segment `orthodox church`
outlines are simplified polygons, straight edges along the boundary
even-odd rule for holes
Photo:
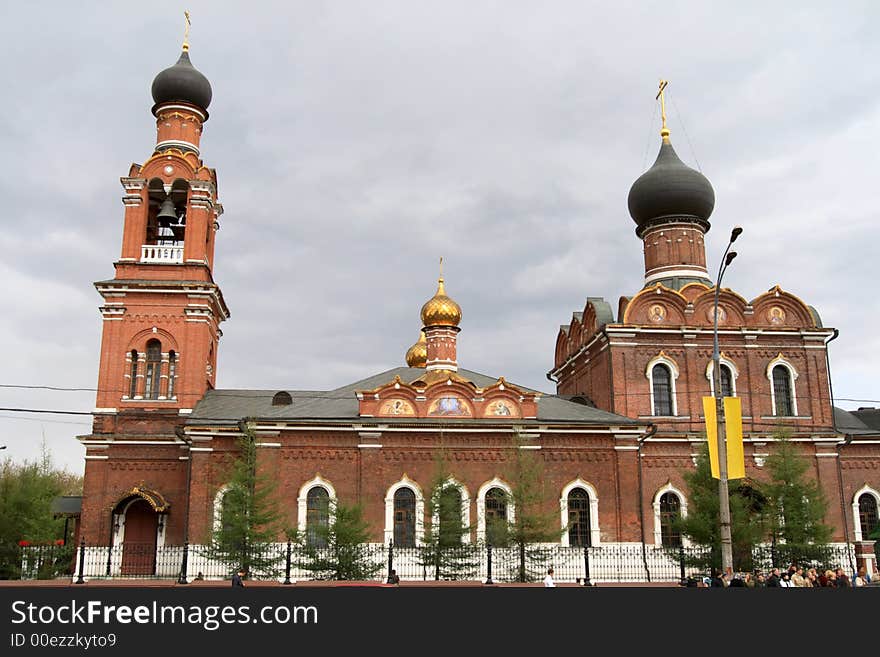
[[[205,543],[221,506],[238,440],[247,426],[255,432],[259,467],[278,483],[288,524],[306,530],[332,498],[362,504],[375,542],[418,546],[427,522],[425,507],[439,449],[447,454],[449,471],[460,493],[463,524],[474,529],[464,540],[481,541],[490,518],[513,518],[505,476],[514,435],[543,462],[547,509],[558,515],[562,545],[664,544],[678,539],[669,528],[670,517],[687,512],[688,496],[683,479],[706,437],[701,397],[714,395],[713,330],[717,319],[722,394],[741,398],[747,475],[758,479],[779,425],[791,430],[828,499],[835,541],[853,543],[871,568],[874,548],[865,538],[877,524],[880,499],[880,432],[876,420],[833,408],[827,347],[838,331],[824,326],[816,309],[777,285],[751,301],[728,289],[716,291],[707,266],[704,242],[715,200],[711,183],[677,157],[664,122],[658,159],[631,187],[628,205],[644,250],[644,287],[612,303],[593,295],[560,329],[547,376],[558,388],[552,396],[461,367],[456,351],[463,311],[448,293],[441,273],[435,293],[421,307],[422,334],[405,355],[405,364],[331,390],[244,390],[215,387],[222,322],[230,317],[226,302],[213,274],[215,241],[223,212],[215,171],[202,161],[201,139],[213,93],[208,79],[193,66],[186,42],[177,62],[154,77],[152,89],[156,147],[143,164],[134,164],[121,180],[123,191],[122,245],[113,277],[96,283],[103,323],[97,398],[92,433],[79,437],[86,451],[80,535],[88,546],[122,546],[124,571],[126,550]]]

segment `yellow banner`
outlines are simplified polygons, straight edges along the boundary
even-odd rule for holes
[[[716,401],[714,397],[702,397],[704,414],[706,423],[706,432],[710,458],[711,474],[712,478],[720,478],[718,455],[716,408]]]
[[[727,459],[727,480],[745,478],[741,406],[740,397],[725,397],[723,401],[724,405],[724,413]],[[706,423],[706,432],[709,451],[711,474],[713,478],[720,478],[718,450],[716,410],[716,401],[714,397],[702,397],[703,407]]]
[[[745,478],[741,404],[741,399],[737,397],[726,397],[723,399],[726,433],[727,461],[727,475],[729,480]]]

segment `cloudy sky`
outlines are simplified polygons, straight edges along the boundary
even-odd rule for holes
[[[219,351],[218,384],[222,388],[331,389],[402,363],[405,350],[418,338],[420,307],[434,292],[441,254],[449,293],[464,309],[458,356],[462,366],[553,393],[545,374],[551,368],[556,334],[588,296],[603,296],[613,305],[643,286],[643,255],[625,204],[630,185],[653,161],[659,145],[658,79],[669,78],[668,120],[678,155],[713,181],[717,199],[706,248],[713,273],[734,224],[745,228],[724,283],[750,300],[778,283],[818,309],[826,325],[840,328],[840,338],[830,345],[833,389],[839,407],[880,406],[880,401],[876,244],[880,150],[880,5],[875,2],[474,2],[212,2],[92,3],[7,3],[0,29],[0,70],[4,100],[0,123],[0,278],[2,282],[0,407],[91,411],[95,393],[4,387],[9,385],[95,388],[101,330],[95,281],[110,278],[120,250],[123,213],[119,177],[149,157],[156,138],[150,87],[153,77],[179,57],[185,8],[192,12],[191,59],[212,83],[214,96],[201,145],[204,162],[217,170],[223,214],[214,272],[231,310]],[[74,436],[88,432],[88,417],[0,412],[0,443],[14,460],[36,457],[43,436],[57,464],[81,472],[83,450]]]

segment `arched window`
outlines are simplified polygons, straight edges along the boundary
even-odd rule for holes
[[[416,497],[414,491],[407,487],[401,487],[394,493],[394,533],[393,538],[395,546],[404,547],[415,547],[416,509]]]
[[[675,493],[667,492],[661,496],[659,503],[660,507],[660,515],[661,545],[668,547],[679,547],[682,543],[681,535],[675,525],[681,516],[681,503],[679,497]]]
[[[308,490],[306,504],[306,538],[308,547],[322,548],[327,547],[327,537],[326,530],[329,526],[329,505],[330,499],[328,491],[323,486],[316,486]]]
[[[672,375],[668,366],[664,364],[659,363],[654,365],[651,371],[652,375],[653,405],[654,403],[653,414],[656,416],[674,416],[672,398]]]
[[[773,367],[772,374],[772,383],[774,392],[775,408],[775,415],[780,416],[794,416],[794,406],[792,395],[791,375],[789,369],[780,364]]]
[[[146,349],[146,366],[144,396],[145,399],[157,399],[159,395],[159,379],[161,367],[161,343],[154,339],[147,342]]]
[[[729,366],[720,363],[721,389],[722,397],[730,397],[734,396],[733,387],[733,375]]]
[[[502,546],[506,544],[507,540],[507,493],[502,489],[498,487],[493,487],[485,493],[485,511],[486,539],[489,544],[493,546]]]
[[[132,350],[130,355],[131,359],[130,369],[129,398],[134,399],[137,393],[137,383],[138,361],[138,354],[137,350]]]
[[[567,503],[569,545],[574,546],[583,547],[590,546],[590,519],[589,498],[587,492],[582,488],[574,488],[569,492]]]
[[[174,398],[175,390],[176,364],[176,353],[173,351],[169,351],[168,389],[167,396],[170,400]]]
[[[247,503],[244,491],[236,487],[230,487],[223,493],[220,512],[220,528],[223,535],[222,543],[226,546],[231,547],[236,551],[243,550],[248,533],[246,525],[247,513]]]
[[[438,525],[437,539],[441,548],[460,544],[465,530],[462,520],[462,495],[458,487],[450,485],[443,488],[439,496],[439,508],[437,513]]]
[[[873,538],[872,535],[880,525],[880,521],[878,521],[878,508],[877,499],[871,493],[863,493],[858,500],[859,517],[861,528],[862,540],[869,540]]]

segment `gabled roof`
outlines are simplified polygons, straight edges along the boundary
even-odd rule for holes
[[[415,381],[424,375],[425,369],[398,367],[330,391],[310,390],[287,390],[292,399],[291,405],[273,405],[272,400],[278,390],[253,390],[219,389],[211,390],[197,403],[187,421],[187,426],[226,425],[234,424],[244,418],[257,418],[265,420],[320,422],[365,422],[378,421],[384,424],[438,424],[438,418],[371,418],[358,416],[359,404],[355,392],[371,390],[390,382],[398,375],[405,382]],[[643,424],[632,419],[517,385],[522,390],[539,394],[537,420],[518,420],[517,424],[532,424],[554,422],[606,426],[618,426]],[[482,389],[497,382],[498,378],[467,370],[459,370],[459,375],[468,379]],[[444,419],[444,424],[481,423],[498,423],[493,419]]]
[[[849,412],[870,429],[880,432],[880,409],[876,408],[869,408],[865,407]]]
[[[834,406],[834,420],[836,429],[841,432],[855,437],[862,436],[867,436],[880,434],[880,410],[872,409],[862,409],[858,411],[848,411]],[[873,413],[867,413],[864,411],[873,411]]]

